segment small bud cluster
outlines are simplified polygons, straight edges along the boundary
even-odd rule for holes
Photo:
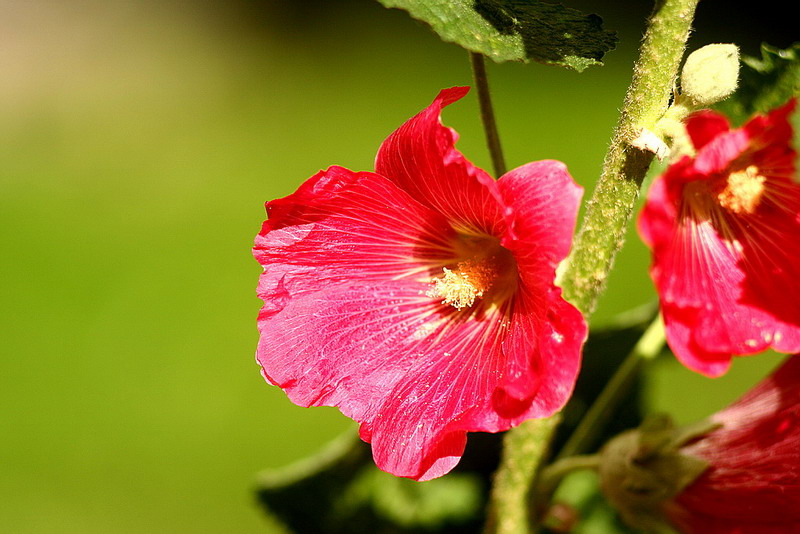
[[[661,160],[668,156],[675,157],[687,154],[693,154],[693,147],[686,134],[683,122],[690,113],[717,103],[730,96],[738,87],[739,63],[739,50],[735,44],[709,44],[695,51],[688,56],[680,75],[680,92],[676,91],[674,102],[656,125],[654,133],[644,128],[630,143],[636,148],[652,152]]]

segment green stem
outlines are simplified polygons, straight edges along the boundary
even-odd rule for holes
[[[599,296],[604,288],[615,257],[622,245],[642,182],[653,158],[653,154],[632,147],[629,143],[636,138],[643,129],[653,130],[657,122],[666,112],[698,0],[666,0],[658,2],[649,24],[616,130],[605,159],[602,174],[587,208],[587,212],[561,280],[565,296],[587,315],[594,311]]]
[[[617,127],[605,160],[602,174],[591,199],[581,228],[560,278],[565,297],[579,308],[587,319],[595,309],[597,300],[604,287],[616,254],[622,245],[642,182],[653,158],[652,154],[634,148],[629,144],[643,128],[652,130],[667,108],[698,0],[658,0],[650,19]],[[530,519],[527,505],[538,467],[546,451],[546,447],[539,447],[536,458],[522,458],[533,447],[531,443],[549,443],[556,425],[550,418],[550,423],[541,422],[536,434],[521,426],[506,433],[504,445],[504,457],[495,479],[496,486],[513,479],[517,486],[510,488],[494,488],[490,498],[489,515],[486,532],[493,534],[528,534],[537,528]],[[511,469],[526,469],[513,476],[507,472]]]
[[[504,439],[504,447],[500,466],[496,472],[492,487],[487,521],[484,530],[484,534],[517,534],[528,532],[528,525],[531,524],[530,509],[528,505],[532,474],[536,473],[548,447],[555,429],[561,418],[557,415],[546,419],[529,420],[507,433]]]
[[[560,451],[556,459],[560,460],[574,455],[583,453],[593,446],[597,434],[603,429],[623,398],[627,394],[644,362],[657,356],[663,348],[665,341],[664,327],[660,314],[649,326],[645,332],[598,396]]]
[[[506,171],[506,167],[495,119],[489,88],[484,58],[482,54],[473,52],[469,52],[470,61],[472,69],[474,82],[477,89],[480,109],[481,118],[485,133],[494,171],[496,177],[502,176]]]
[[[544,519],[547,511],[547,506],[564,477],[576,470],[597,469],[600,463],[600,455],[586,455],[584,456],[571,456],[557,461],[542,469],[536,489],[536,494],[539,498],[539,505],[538,509],[534,510],[538,519]]]

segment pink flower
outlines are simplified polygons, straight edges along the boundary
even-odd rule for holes
[[[562,407],[572,392],[587,328],[581,314],[563,299],[554,282],[556,265],[569,253],[581,192],[561,162],[537,161],[512,170],[496,181],[453,148],[458,135],[439,122],[441,109],[464,96],[469,88],[444,89],[431,105],[403,125],[383,142],[376,159],[376,172],[354,172],[335,165],[311,177],[292,195],[267,203],[268,218],[255,242],[254,255],[264,268],[257,291],[264,304],[258,319],[260,338],[256,357],[267,380],[283,389],[294,403],[304,406],[335,406],[360,424],[360,437],[371,444],[377,466],[395,475],[424,480],[444,475],[458,463],[470,431],[501,432],[527,419],[548,416]]]
[[[689,368],[709,376],[719,376],[729,369],[732,356],[758,353],[770,347],[782,352],[800,352],[800,186],[793,181],[795,153],[789,144],[793,133],[787,118],[795,106],[795,101],[766,115],[755,117],[741,128],[732,130],[724,117],[709,110],[689,117],[686,128],[696,150],[695,157],[685,156],[672,165],[650,188],[646,205],[639,221],[640,234],[653,251],[652,277],[658,290],[669,344],[679,360]]]
[[[682,449],[682,453],[703,459],[710,464],[709,468],[665,508],[670,520],[686,534],[783,534],[800,533],[800,356],[793,356],[775,372],[735,403],[711,417],[722,427]]]

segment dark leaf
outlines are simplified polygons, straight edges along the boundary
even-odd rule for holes
[[[602,29],[602,18],[594,14],[588,15],[562,5],[542,2],[535,0],[379,0],[385,7],[405,9],[413,17],[426,23],[445,41],[455,43],[471,51],[483,54],[497,62],[514,60],[521,61],[533,61],[570,68],[580,72],[590,65],[601,65],[604,54],[613,49],[617,41],[616,33]]]

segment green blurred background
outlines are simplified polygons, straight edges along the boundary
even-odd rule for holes
[[[352,425],[334,409],[293,407],[279,389],[265,385],[255,362],[258,266],[249,251],[264,215],[263,202],[292,192],[306,177],[331,164],[368,171],[381,139],[431,101],[440,88],[472,83],[465,51],[441,41],[405,14],[367,0],[302,2],[124,1],[0,1],[0,243],[2,358],[0,369],[0,533],[274,532],[255,506],[251,491],[256,472],[301,458]],[[569,2],[572,6],[601,14],[622,40],[603,66],[579,74],[551,67],[516,64],[489,65],[501,134],[510,167],[543,158],[562,159],[590,194],[611,135],[650,3]],[[682,421],[700,417],[730,401],[778,361],[772,358],[738,362],[732,374],[715,382],[689,374],[671,361],[659,362],[650,372],[652,408],[671,407]],[[652,299],[646,250],[633,235],[621,256],[594,323],[599,326],[619,312]],[[771,22],[740,14],[721,20],[712,7],[700,13],[693,45],[736,40],[754,55],[759,41],[770,40]],[[479,166],[490,167],[473,94],[447,110],[443,119],[462,134],[458,147]]]

